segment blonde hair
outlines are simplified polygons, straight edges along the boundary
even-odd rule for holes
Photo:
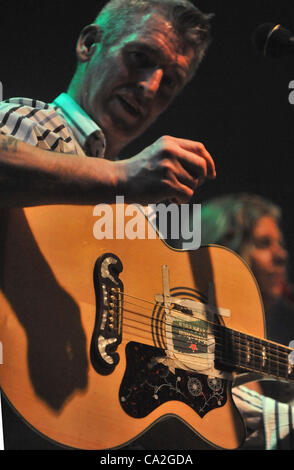
[[[254,227],[260,218],[264,216],[269,216],[273,218],[279,226],[281,219],[281,211],[279,207],[268,200],[260,196],[243,193],[241,194],[233,194],[213,199],[202,205],[202,232],[201,237],[202,241],[202,245],[213,244],[217,244],[228,247],[240,254],[243,248],[250,243]]]

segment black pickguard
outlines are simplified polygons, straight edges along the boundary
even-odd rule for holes
[[[227,400],[227,381],[219,378],[215,379],[197,373],[193,373],[179,369],[175,369],[175,374],[172,373],[167,366],[159,363],[157,359],[166,357],[163,350],[133,342],[126,346],[126,357],[127,363],[126,370],[121,385],[119,393],[119,397],[121,405],[127,414],[135,418],[142,418],[146,416],[159,406],[168,401],[175,400],[183,402],[191,407],[200,417],[204,417],[211,410],[224,406]]]

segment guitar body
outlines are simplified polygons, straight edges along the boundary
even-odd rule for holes
[[[187,367],[181,368],[184,358],[200,352],[203,345],[189,330],[182,344],[186,355],[182,356],[174,345],[180,334],[173,323],[170,329],[166,326],[168,315],[165,304],[158,300],[164,293],[164,266],[168,266],[170,292],[173,297],[207,304],[212,283],[214,305],[228,312],[223,316],[214,315],[213,321],[251,335],[264,337],[264,321],[263,308],[256,282],[243,261],[227,249],[214,246],[202,248],[193,252],[183,252],[172,250],[157,237],[146,240],[134,239],[98,240],[93,237],[94,216],[92,207],[51,206],[11,211],[7,223],[2,261],[0,309],[0,340],[3,346],[3,363],[0,367],[0,386],[12,405],[27,422],[45,436],[66,446],[85,449],[103,449],[118,448],[130,442],[160,420],[168,416],[176,416],[205,441],[218,448],[233,449],[239,447],[245,437],[243,422],[232,400],[229,380],[214,379]],[[184,307],[178,314],[179,325],[186,326],[191,312],[186,312]],[[109,301],[104,298],[114,292],[114,313]],[[193,326],[203,325],[193,318]],[[106,287],[100,287],[107,277]],[[168,360],[163,351],[169,350]],[[147,229],[147,222],[142,214]]]

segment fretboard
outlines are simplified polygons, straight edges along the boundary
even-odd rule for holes
[[[225,327],[220,326],[215,334],[216,338],[216,343],[215,350],[216,356],[221,363],[236,369],[258,372],[262,374],[272,376],[289,381],[294,381],[294,357],[294,350],[285,346],[263,339],[256,338]]]

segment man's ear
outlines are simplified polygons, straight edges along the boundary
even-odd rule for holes
[[[92,24],[83,28],[83,29],[78,39],[76,47],[76,51],[77,57],[80,62],[85,62],[89,60],[93,54],[95,49],[93,46],[101,41],[101,34],[102,32],[100,26],[96,24]]]

